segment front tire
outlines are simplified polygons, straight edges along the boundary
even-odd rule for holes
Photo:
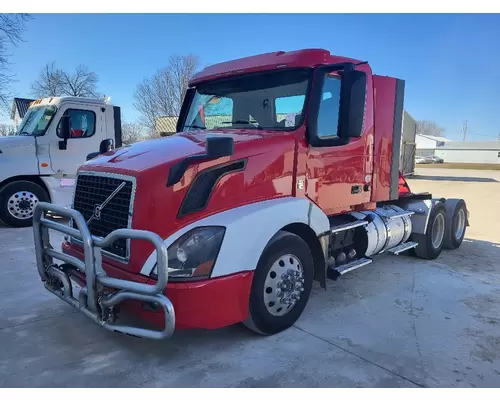
[[[281,231],[268,245],[262,254],[254,274],[250,297],[248,320],[243,322],[246,327],[260,334],[267,335],[272,335],[287,329],[295,323],[303,312],[309,298],[312,286],[314,271],[313,257],[307,243],[297,235],[287,232]]]
[[[4,186],[0,191],[0,220],[7,225],[15,228],[32,226],[33,214],[36,205],[40,202],[49,202],[50,200],[48,195],[44,188],[34,182],[28,181],[15,181]]]

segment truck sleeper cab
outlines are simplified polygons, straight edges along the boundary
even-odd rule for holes
[[[170,337],[176,329],[191,328],[214,329],[240,322],[259,334],[274,334],[290,327],[302,314],[315,280],[324,288],[328,279],[336,279],[348,272],[371,263],[374,256],[386,252],[394,254],[410,253],[424,259],[436,259],[443,248],[459,248],[468,225],[468,212],[463,199],[434,199],[430,193],[412,193],[400,170],[401,127],[403,115],[404,81],[372,74],[368,63],[332,55],[326,50],[316,49],[264,54],[210,66],[192,78],[179,117],[176,136],[138,143],[106,153],[79,168],[72,209],[65,209],[41,202],[35,209],[34,230],[38,270],[45,287],[107,329],[144,338],[160,339]],[[67,234],[61,253],[51,248],[48,242],[50,228]],[[45,219],[43,211],[62,213],[72,219],[70,227]],[[153,327],[119,324],[121,313],[132,314]],[[74,297],[73,282],[82,288]]]

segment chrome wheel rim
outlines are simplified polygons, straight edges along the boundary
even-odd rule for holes
[[[9,213],[11,216],[17,219],[25,220],[33,217],[34,210],[39,201],[37,196],[31,192],[27,191],[20,191],[13,194],[8,200],[7,205]]]
[[[432,244],[435,249],[439,248],[443,240],[445,231],[445,219],[443,214],[439,213],[436,217],[433,223],[432,230]]]
[[[287,254],[278,258],[273,264],[267,274],[264,285],[264,300],[266,308],[271,315],[278,316],[282,316],[288,313],[298,302],[304,289],[304,279],[303,268],[298,258],[291,254]]]
[[[465,212],[463,208],[462,208],[458,210],[457,218],[455,232],[455,237],[458,241],[461,238],[464,232],[466,223],[465,222],[466,218],[465,217]]]

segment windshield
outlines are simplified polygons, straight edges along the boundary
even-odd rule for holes
[[[199,129],[211,130],[216,129],[249,129],[294,130],[302,124],[306,97],[311,71],[303,69],[299,70],[277,71],[249,75],[201,84],[197,87],[185,121],[183,130],[187,131]]]
[[[29,108],[26,114],[21,122],[17,131],[15,135],[43,135],[45,132],[57,109],[54,105],[45,106],[35,107]]]

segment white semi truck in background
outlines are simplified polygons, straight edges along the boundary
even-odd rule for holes
[[[34,208],[38,202],[49,202],[64,206],[71,206],[74,187],[74,179],[78,168],[87,161],[87,156],[99,149],[104,153],[109,146],[122,147],[122,137],[120,108],[103,99],[92,99],[76,97],[51,97],[33,101],[19,126],[15,135],[0,138],[0,221],[11,227],[22,227],[31,226]]]

